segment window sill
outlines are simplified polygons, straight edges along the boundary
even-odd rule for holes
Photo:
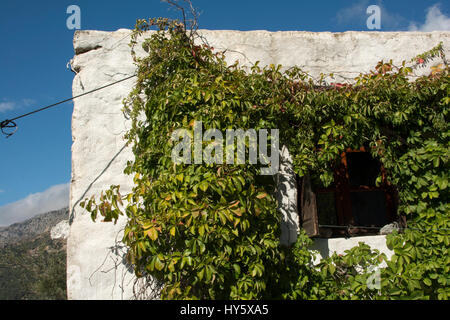
[[[344,250],[348,250],[358,245],[359,242],[362,242],[368,245],[373,249],[378,249],[381,253],[385,253],[389,260],[394,253],[394,252],[386,247],[386,235],[374,235],[372,236],[354,236],[350,238],[317,238],[311,239],[315,242],[308,249],[313,250],[319,252],[314,261],[314,264],[317,264],[322,258],[326,258],[330,256],[335,252],[338,254],[345,254]]]

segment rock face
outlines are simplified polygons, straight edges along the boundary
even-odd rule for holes
[[[127,96],[135,81],[130,79],[75,100],[72,122],[73,145],[72,150],[72,173],[70,203],[70,234],[68,238],[68,299],[134,299],[134,279],[132,271],[124,262],[125,248],[120,241],[125,220],[122,216],[116,224],[110,223],[92,222],[90,216],[78,205],[84,198],[99,194],[113,184],[120,185],[122,195],[132,189],[132,177],[122,174],[126,163],[133,155],[122,138],[130,124],[122,115],[122,99]],[[349,82],[361,72],[368,72],[381,60],[393,59],[394,63],[398,64],[430,49],[443,41],[446,55],[450,56],[450,32],[354,32],[334,33],[245,31],[218,31],[200,30],[200,32],[216,50],[225,50],[228,64],[238,59],[242,65],[248,66],[259,60],[261,65],[281,64],[286,68],[297,65],[315,78],[319,78],[321,73],[334,73],[335,79],[326,79],[332,82]],[[73,96],[77,95],[127,77],[135,72],[128,45],[130,30],[121,30],[114,32],[90,31],[76,31],[74,39],[75,56],[71,66],[77,73],[73,82]],[[291,179],[287,176],[279,181],[286,186],[285,193],[291,201],[281,201],[281,209],[284,219],[282,241],[294,241],[298,220],[295,206],[289,205],[296,202]],[[289,176],[289,163],[281,170]],[[375,247],[381,246],[379,235],[374,243]],[[141,39],[150,36],[148,31]],[[137,54],[144,54],[143,49]],[[428,70],[421,69],[422,74]]]
[[[62,209],[53,211],[41,214],[29,219],[22,222],[16,223],[9,226],[0,228],[0,248],[4,247],[6,244],[10,244],[25,240],[30,239],[36,236],[44,233],[51,230],[52,228],[63,220],[68,218],[69,214],[69,208],[64,208]]]
[[[35,216],[27,220],[0,229],[0,300],[40,300],[55,299],[59,300],[66,299],[66,240],[62,239],[55,240],[50,237],[52,228],[68,218],[69,209],[65,208]]]
[[[61,221],[51,229],[50,234],[51,239],[67,239],[70,229],[69,221],[67,219]]]

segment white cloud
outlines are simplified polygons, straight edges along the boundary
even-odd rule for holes
[[[409,31],[421,31],[425,32],[434,31],[450,31],[450,17],[447,16],[440,11],[439,4],[435,4],[427,9],[426,19],[424,24],[417,26],[417,23],[411,23],[409,27]]]
[[[1,189],[0,188],[0,193],[3,193],[5,191]]]
[[[365,21],[366,17],[365,16],[367,7],[369,6],[369,0],[362,0],[362,1],[355,3],[349,7],[344,8],[338,11],[336,15],[337,21],[340,24],[348,23],[357,20],[358,22]]]
[[[23,199],[0,207],[0,226],[5,226],[28,219],[38,214],[67,207],[69,204],[69,183],[53,186],[42,192],[31,194]]]
[[[15,103],[13,102],[0,102],[0,112],[5,112],[11,110],[15,108]]]
[[[35,102],[35,100],[26,98],[19,101],[8,101],[2,100],[4,101],[0,102],[0,112],[4,112],[8,111],[22,107],[27,107],[34,104]]]
[[[26,107],[30,106],[31,105],[35,104],[36,101],[32,99],[24,98],[26,99],[22,99],[22,105]]]

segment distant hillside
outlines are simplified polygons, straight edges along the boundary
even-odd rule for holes
[[[68,219],[68,208],[59,210],[41,214],[23,222],[0,228],[0,300],[45,299],[66,299],[66,239],[51,240],[50,229],[63,220]]]
[[[62,209],[45,213],[34,216],[34,217],[22,222],[16,223],[6,227],[0,227],[0,248],[2,248],[7,244],[14,243],[28,239],[31,239],[36,236],[44,233],[51,230],[50,229],[58,223],[63,220],[68,219],[69,213],[69,208],[64,208]]]

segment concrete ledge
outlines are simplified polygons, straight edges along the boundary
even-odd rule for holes
[[[346,249],[348,250],[356,246],[361,242],[362,242],[368,245],[373,249],[378,249],[382,253],[386,254],[387,258],[390,259],[394,253],[393,251],[389,249],[386,245],[386,235],[378,235],[374,236],[366,236],[346,238],[328,238],[330,239],[320,238],[314,239],[314,244],[309,248],[319,253],[314,263],[318,263],[321,258],[326,258],[330,256],[334,253],[340,254],[344,254]]]

